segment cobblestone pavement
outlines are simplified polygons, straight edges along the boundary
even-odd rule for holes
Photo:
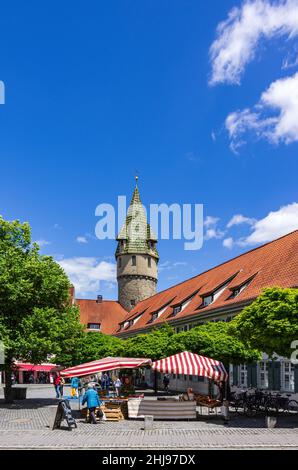
[[[0,389],[0,449],[19,449],[23,448],[34,449],[142,449],[246,449],[298,449],[298,422],[290,418],[278,420],[278,428],[272,429],[264,429],[264,417],[252,419],[234,416],[226,426],[219,416],[202,417],[199,421],[154,421],[152,431],[143,431],[143,421],[102,422],[95,426],[84,422],[78,415],[77,404],[72,402],[74,414],[77,419],[78,428],[71,431],[65,430],[50,430],[50,424],[56,409],[57,401],[53,398],[54,392],[52,387],[43,387],[33,386],[28,389],[28,399],[8,406],[1,399]]]

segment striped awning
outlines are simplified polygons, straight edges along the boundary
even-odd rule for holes
[[[108,371],[119,369],[129,369],[138,368],[142,366],[151,365],[152,363],[151,359],[139,358],[106,357],[102,359],[83,364],[66,369],[60,372],[61,375],[65,377],[77,377],[91,375],[99,372]]]
[[[27,363],[15,362],[13,368],[17,371],[39,372],[51,372],[54,370],[59,370],[59,366],[52,364],[48,363],[36,364]]]
[[[223,364],[219,361],[189,352],[183,352],[178,354],[153,362],[152,367],[156,371],[169,374],[174,374],[193,375],[207,377],[216,381],[225,381],[229,378],[227,372]]]

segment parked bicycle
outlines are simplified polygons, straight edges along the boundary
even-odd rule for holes
[[[238,415],[244,415],[250,417],[254,416],[259,413],[274,414],[298,415],[298,403],[296,400],[292,399],[290,394],[283,396],[277,393],[266,392],[261,390],[256,390],[253,392],[246,391],[232,394],[230,404]]]

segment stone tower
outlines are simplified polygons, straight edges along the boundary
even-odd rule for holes
[[[157,239],[153,233],[150,226],[147,222],[146,214],[143,206],[141,202],[137,183],[132,198],[127,214],[126,220],[117,238],[118,243],[115,255],[117,263],[118,297],[118,301],[128,312],[139,302],[155,294],[158,277],[157,270],[157,266],[159,258],[156,247]]]

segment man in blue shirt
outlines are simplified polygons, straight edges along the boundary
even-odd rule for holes
[[[97,407],[101,406],[101,402],[99,399],[98,394],[95,389],[94,389],[92,384],[88,384],[88,390],[85,392],[82,403],[83,405],[87,402],[87,407],[89,411],[89,415],[90,421],[93,424],[97,424],[95,412],[96,408]]]

